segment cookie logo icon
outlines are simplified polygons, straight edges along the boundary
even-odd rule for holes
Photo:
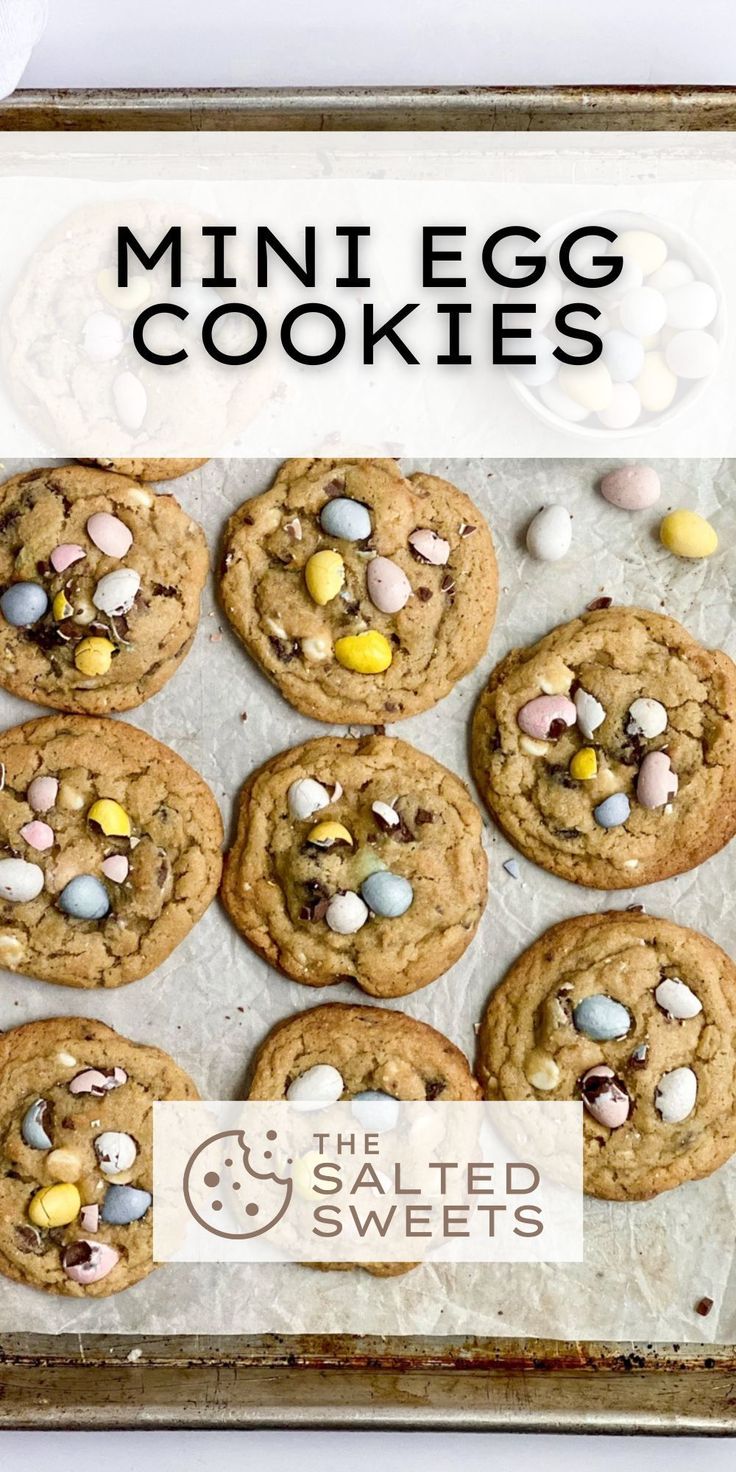
[[[259,1170],[254,1163],[254,1152],[241,1131],[225,1131],[212,1136],[199,1145],[189,1158],[184,1174],[183,1187],[187,1207],[197,1222],[213,1235],[234,1240],[251,1239],[265,1234],[280,1222],[288,1210],[292,1194],[292,1183],[289,1177],[280,1175],[274,1165],[274,1148],[264,1148],[261,1152],[264,1168]],[[265,1137],[272,1147],[277,1139],[277,1131],[268,1130]],[[291,1159],[284,1162],[290,1167]]]

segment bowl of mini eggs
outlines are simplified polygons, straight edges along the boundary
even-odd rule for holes
[[[681,230],[632,212],[615,211],[570,220],[548,232],[540,242],[549,265],[537,285],[509,292],[505,301],[534,302],[535,312],[529,350],[537,361],[509,369],[509,376],[518,394],[536,414],[552,426],[585,436],[631,436],[655,427],[692,406],[718,367],[725,336],[725,305],[718,277],[701,248]],[[574,285],[563,273],[558,260],[559,245],[575,228],[601,225],[617,233],[612,243],[591,234],[573,245],[569,258],[577,271],[593,281],[601,274],[601,257],[620,256],[624,263],[616,281],[597,288]],[[571,326],[594,333],[602,340],[602,356],[587,365],[562,364],[553,354],[558,345],[572,355],[587,353],[588,344],[559,333],[554,320],[561,306],[581,301],[599,308],[597,320],[579,312],[568,319]],[[516,320],[528,328],[529,318]]]

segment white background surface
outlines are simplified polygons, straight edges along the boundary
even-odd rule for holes
[[[24,86],[231,86],[377,84],[530,84],[627,82],[724,84],[736,82],[736,24],[732,0],[627,0],[603,6],[586,0],[409,0],[371,0],[370,6],[343,0],[271,0],[264,6],[242,0],[136,0],[102,5],[99,0],[51,0],[49,25],[24,78]]]

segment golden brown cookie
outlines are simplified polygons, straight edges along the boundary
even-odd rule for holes
[[[154,1101],[198,1099],[193,1081],[160,1049],[130,1042],[99,1021],[59,1017],[29,1024],[0,1035],[0,1272],[21,1283],[53,1293],[76,1297],[105,1297],[131,1286],[152,1271],[152,1106]]]
[[[482,818],[463,783],[435,760],[396,738],[373,736],[360,739],[321,737],[274,757],[247,781],[241,797],[236,837],[226,862],[221,896],[237,928],[266,959],[295,980],[314,987],[352,979],[372,996],[402,996],[431,982],[459,959],[475,934],[487,898],[487,863],[481,840]]]
[[[144,482],[153,481],[163,481],[180,477],[198,468],[207,462],[206,458],[194,459],[154,458],[128,459],[96,459],[82,462],[96,465],[101,468],[135,478]]]
[[[118,986],[138,979],[160,965],[201,916],[216,892],[221,870],[222,823],[216,801],[204,781],[179,756],[146,733],[123,723],[102,718],[56,715],[29,722],[0,734],[0,966],[44,980],[75,987]]]
[[[157,494],[130,478],[75,463],[17,475],[0,487],[0,684],[12,693],[42,705],[83,712],[100,713],[133,709],[165,685],[188,652],[198,623],[201,595],[208,569],[208,552],[203,532],[171,495]]]
[[[736,967],[726,954],[704,935],[644,913],[621,911],[575,917],[550,929],[518,959],[490,1000],[479,1035],[478,1074],[488,1099],[553,1101],[583,1098],[585,1190],[592,1195],[614,1200],[641,1200],[712,1173],[736,1151]]]
[[[526,857],[564,878],[595,888],[612,889],[652,883],[693,868],[721,849],[736,832],[736,666],[723,652],[707,650],[672,618],[630,606],[592,611],[556,629],[532,647],[513,650],[493,672],[474,716],[471,763],[480,789],[497,824]]]
[[[487,645],[497,601],[497,569],[490,533],[478,508],[454,486],[433,476],[418,474],[405,478],[394,460],[322,460],[287,460],[270,490],[245,502],[227,523],[223,552],[221,594],[226,614],[253,657],[290,703],[302,712],[325,722],[392,723],[435,705],[478,662]]]

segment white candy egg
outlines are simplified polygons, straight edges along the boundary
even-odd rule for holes
[[[643,735],[646,739],[651,739],[661,734],[666,730],[668,723],[668,717],[666,708],[661,702],[649,697],[640,697],[633,701],[629,709],[626,727],[627,733]]]
[[[105,575],[98,581],[93,594],[92,601],[97,609],[109,615],[122,615],[132,608],[140,587],[140,576],[135,570],[122,568]]]
[[[305,1111],[330,1105],[338,1101],[344,1091],[344,1081],[338,1070],[330,1065],[316,1065],[292,1081],[287,1091],[286,1097],[289,1102],[297,1104]]]
[[[585,406],[577,402],[561,389],[555,380],[541,386],[539,392],[540,399],[553,415],[566,422],[573,423],[580,423],[588,417],[589,411]]]
[[[651,413],[659,413],[667,409],[674,399],[678,385],[677,378],[666,363],[662,353],[655,351],[646,353],[642,372],[635,384],[643,409]]]
[[[668,326],[680,330],[705,328],[714,320],[718,309],[718,301],[715,290],[708,283],[693,281],[673,288],[667,295],[666,302],[667,312],[666,321]]]
[[[613,393],[613,383],[608,369],[601,359],[583,366],[563,365],[558,374],[557,382],[561,390],[588,411],[600,412],[609,406]]]
[[[577,714],[577,724],[583,736],[590,740],[596,731],[605,720],[606,712],[601,703],[592,695],[581,687],[576,690],[574,697],[574,702]]]
[[[519,339],[512,350],[516,353],[535,357],[535,363],[511,365],[511,370],[517,379],[528,386],[537,387],[552,380],[557,370],[557,361],[554,357],[554,345],[550,338],[539,332],[532,332],[528,339]]]
[[[103,1174],[113,1176],[129,1170],[133,1165],[137,1157],[137,1148],[135,1140],[125,1132],[105,1131],[95,1139],[94,1146],[100,1168]]]
[[[694,273],[690,265],[681,260],[670,259],[648,277],[647,284],[665,294],[693,280]]]
[[[697,1078],[693,1070],[688,1067],[679,1067],[663,1075],[660,1079],[655,1092],[655,1105],[664,1123],[670,1124],[682,1122],[693,1112],[697,1097]]]
[[[718,344],[713,336],[703,330],[686,330],[676,334],[667,345],[665,352],[665,360],[668,368],[679,377],[691,380],[699,380],[707,377],[716,369],[719,353]]]
[[[84,351],[93,363],[110,361],[117,357],[122,350],[124,337],[122,326],[118,319],[103,311],[92,313],[84,325]]]
[[[600,422],[605,428],[616,431],[628,429],[636,423],[641,414],[641,400],[639,394],[631,383],[615,383],[612,398],[608,408],[600,412],[598,416]]]
[[[639,338],[621,329],[612,329],[602,342],[602,359],[615,383],[629,383],[638,377],[642,369],[644,361],[644,349]]]
[[[625,295],[643,284],[643,274],[640,267],[632,260],[624,259],[622,269],[616,280],[608,286],[595,293],[595,304],[599,306],[604,305],[607,312],[617,307]],[[612,247],[611,254],[618,254]]]
[[[297,820],[301,821],[309,818],[316,812],[330,805],[331,800],[327,789],[314,778],[303,778],[292,783],[288,790],[287,799],[290,815]]]
[[[665,323],[667,308],[666,300],[663,294],[648,286],[642,286],[627,293],[620,304],[620,316],[622,328],[635,336],[642,338],[658,332]]]
[[[566,508],[560,505],[552,505],[543,508],[536,514],[529,525],[526,535],[526,546],[530,555],[539,560],[553,562],[560,560],[569,551],[572,536],[571,517]]]
[[[669,1017],[678,1020],[690,1020],[702,1012],[702,1004],[690,987],[679,978],[667,977],[656,987],[654,995],[658,1005]]]
[[[633,229],[620,233],[610,248],[610,254],[623,256],[624,260],[633,262],[641,271],[643,276],[647,277],[663,266],[667,256],[667,246],[663,239],[651,231]]]
[[[369,914],[368,907],[359,895],[352,890],[345,893],[334,895],[330,901],[324,918],[329,928],[336,934],[348,935],[357,932],[367,921]]]
[[[115,378],[112,387],[113,400],[116,412],[121,424],[127,429],[134,431],[140,428],[145,418],[147,407],[147,394],[144,384],[135,374],[126,370]]]
[[[39,896],[44,884],[44,874],[42,868],[37,864],[20,859],[7,858],[0,860],[0,898],[16,903],[28,902]]]

